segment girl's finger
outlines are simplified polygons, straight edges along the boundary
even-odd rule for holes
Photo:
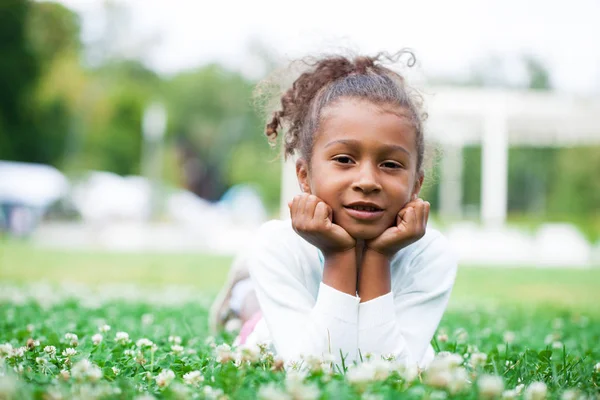
[[[416,219],[415,221],[416,227],[415,225],[416,230],[420,232],[424,230],[424,219],[425,207],[424,202],[421,198],[420,200],[419,198],[417,206],[415,208],[415,215]]]
[[[297,217],[298,207],[299,197],[297,194],[292,200],[290,203],[290,216],[294,222]]]
[[[424,205],[424,215],[423,224],[425,228],[427,225],[430,209],[430,203],[426,201]]]
[[[309,195],[306,200],[304,208],[304,212],[307,218],[308,221],[313,220],[315,212],[315,208],[316,208],[318,202],[318,198],[317,197],[313,195]]]
[[[317,222],[320,226],[329,220],[329,215],[328,206],[323,202],[318,202],[315,208],[314,217],[315,222]]]
[[[402,218],[404,222],[404,223],[407,227],[412,228],[414,225],[416,221],[415,209],[412,207],[407,207]]]

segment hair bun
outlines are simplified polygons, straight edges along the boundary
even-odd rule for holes
[[[365,56],[359,56],[354,59],[354,64],[357,72],[361,74],[365,74],[367,73],[367,69],[375,67],[374,60],[373,58]]]

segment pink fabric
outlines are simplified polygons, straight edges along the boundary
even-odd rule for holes
[[[244,324],[239,334],[239,344],[245,344],[248,337],[253,331],[259,321],[262,317],[262,312],[258,311],[248,320]]]

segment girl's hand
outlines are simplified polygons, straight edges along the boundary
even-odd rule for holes
[[[380,236],[366,242],[366,249],[375,251],[382,254],[387,257],[392,257],[397,251],[417,241],[425,234],[426,226],[430,209],[430,203],[418,198],[408,203],[398,214],[396,222],[396,226],[393,226],[382,233]]]
[[[294,197],[293,201],[288,204],[292,221],[292,225],[294,229],[299,235],[322,251],[325,257],[334,253],[340,253],[351,249],[355,247],[356,243],[355,239],[351,237],[347,231],[332,222],[332,209],[324,202],[314,195],[302,194]]]

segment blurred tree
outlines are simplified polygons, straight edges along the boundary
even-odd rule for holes
[[[252,106],[251,97],[254,84],[244,78],[238,73],[227,70],[217,65],[210,65],[196,70],[179,74],[167,83],[166,92],[170,113],[170,132],[186,140],[180,140],[182,164],[187,175],[186,186],[194,192],[208,199],[217,200],[229,186],[239,183],[255,183],[269,205],[276,206],[279,198],[279,187],[280,165],[268,162],[273,156],[262,133],[264,123]]]
[[[5,159],[26,161],[32,158],[40,160],[44,159],[40,146],[36,146],[36,128],[33,122],[34,111],[31,107],[29,100],[37,82],[39,75],[38,60],[28,41],[27,34],[27,19],[30,6],[30,2],[26,0],[5,0],[0,3],[0,158]]]
[[[3,89],[0,96],[0,119],[4,128],[0,132],[0,158],[23,161],[47,163],[57,166],[62,164],[66,142],[69,133],[72,115],[68,99],[62,95],[63,89],[53,90],[46,85],[49,76],[56,77],[55,68],[64,69],[65,60],[71,60],[71,71],[81,71],[77,59],[77,54],[80,48],[79,39],[79,22],[76,14],[58,3],[17,0],[10,0],[0,5],[0,57],[3,61],[0,65],[0,85]],[[74,85],[63,76],[59,76],[61,83],[53,87]],[[77,79],[77,75],[69,79]],[[39,89],[44,88],[43,94]]]

